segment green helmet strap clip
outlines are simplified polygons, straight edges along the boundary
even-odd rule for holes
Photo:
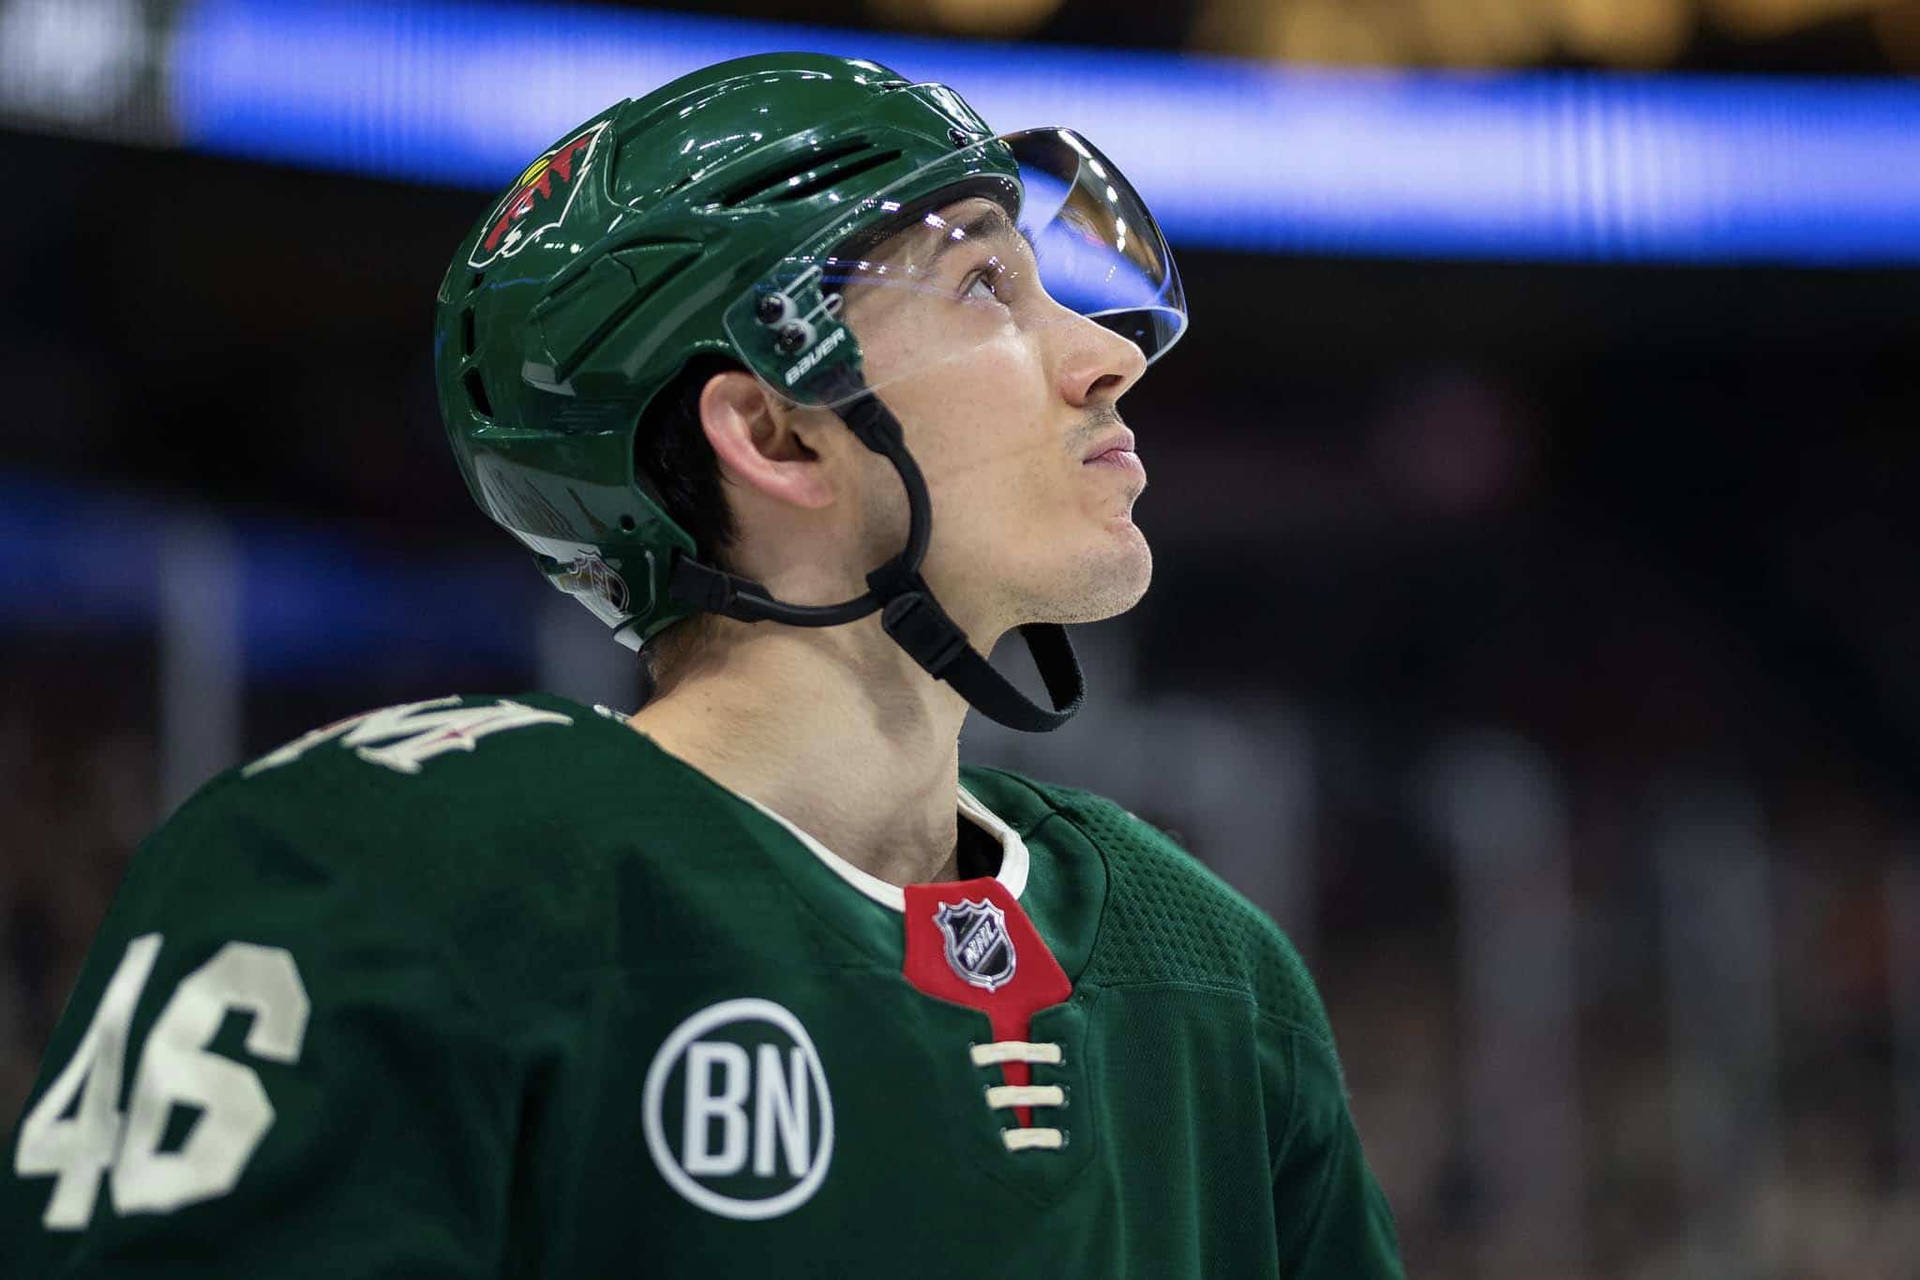
[[[1018,627],[1055,707],[1051,711],[1034,702],[991,666],[937,601],[920,572],[930,538],[932,505],[923,476],[905,445],[903,432],[890,410],[868,390],[860,389],[836,411],[863,444],[890,460],[907,491],[910,515],[908,543],[901,553],[867,574],[868,592],[834,606],[800,606],[776,600],[760,584],[701,563],[682,552],[676,555],[670,580],[673,596],[694,608],[749,622],[768,620],[799,626],[837,626],[880,610],[882,629],[928,673],[947,682],[973,707],[1003,726],[1033,733],[1055,729],[1075,715],[1085,695],[1084,676],[1065,628],[1057,624],[1028,624]],[[845,366],[833,373],[835,380],[858,381],[858,374]]]

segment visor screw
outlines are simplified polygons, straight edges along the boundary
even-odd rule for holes
[[[792,304],[785,294],[777,293],[770,293],[761,296],[757,301],[755,307],[756,318],[764,325],[772,326],[788,318],[792,309]]]
[[[957,126],[951,126],[948,131],[948,139],[955,148],[964,148],[972,142],[972,135],[967,131]]]
[[[782,354],[791,355],[809,343],[812,337],[809,326],[797,322],[782,325],[776,332],[776,346]]]

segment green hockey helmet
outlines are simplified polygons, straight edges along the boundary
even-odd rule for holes
[[[994,672],[940,608],[919,573],[932,526],[926,487],[882,396],[887,386],[965,353],[981,332],[964,311],[907,349],[886,342],[890,305],[951,285],[956,245],[990,263],[1031,324],[1092,320],[1133,340],[1150,362],[1181,336],[1187,316],[1178,278],[1158,227],[1125,178],[1092,144],[1068,128],[996,135],[951,88],[909,81],[871,61],[798,53],[739,58],[685,76],[641,98],[622,102],[573,129],[525,170],[461,242],[436,298],[435,370],[442,415],[466,482],[482,509],[529,548],[551,582],[577,598],[635,648],[697,610],[798,625],[835,625],[881,610],[883,627],[926,668],[994,719],[1025,729],[1055,728],[1079,705],[1081,678],[1063,629],[1045,623],[1022,628],[1056,708],[1037,707]],[[912,519],[907,548],[868,576],[869,592],[837,606],[800,606],[775,600],[759,585],[707,565],[635,465],[635,433],[654,398],[699,356],[734,359],[787,401],[828,407],[901,474]]]

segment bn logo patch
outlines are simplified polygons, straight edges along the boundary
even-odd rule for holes
[[[971,985],[993,992],[1015,976],[1016,952],[1006,929],[1004,912],[990,901],[983,899],[940,904],[934,916],[935,923],[942,930],[946,959],[956,975]]]
[[[753,1221],[778,1216],[805,1204],[825,1179],[833,1149],[833,1109],[819,1055],[801,1022],[786,1008],[765,999],[741,998],[715,1004],[685,1019],[657,1050],[643,1085],[644,1127],[650,1153],[665,1180],[693,1205],[724,1217]]]
[[[469,256],[468,265],[476,271],[515,254],[563,222],[582,183],[608,122],[603,120],[585,128],[533,162],[489,216],[485,231]]]

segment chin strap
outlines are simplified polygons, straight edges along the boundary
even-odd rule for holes
[[[880,610],[882,629],[929,674],[950,684],[972,707],[1001,725],[1028,732],[1050,731],[1069,720],[1084,702],[1085,679],[1064,626],[1047,622],[1019,626],[1054,707],[1051,711],[1028,698],[968,643],[965,633],[940,606],[920,572],[931,533],[931,503],[922,473],[906,447],[899,423],[878,399],[850,373],[849,384],[831,390],[853,396],[836,411],[863,443],[892,462],[908,493],[910,520],[908,543],[902,552],[867,575],[868,592],[834,606],[799,606],[774,599],[760,583],[733,575],[677,553],[669,576],[672,597],[697,609],[749,622],[770,620],[800,626],[840,625]]]
[[[1004,726],[1030,732],[1052,731],[1076,713],[1085,697],[1084,677],[1065,628],[1058,624],[1026,624],[1017,628],[1028,647],[1055,709],[1050,711],[1036,704],[991,666],[988,660],[968,644],[965,634],[942,609],[921,576],[892,560],[867,576],[873,593],[884,601],[880,625],[925,671],[948,682],[975,709]]]

